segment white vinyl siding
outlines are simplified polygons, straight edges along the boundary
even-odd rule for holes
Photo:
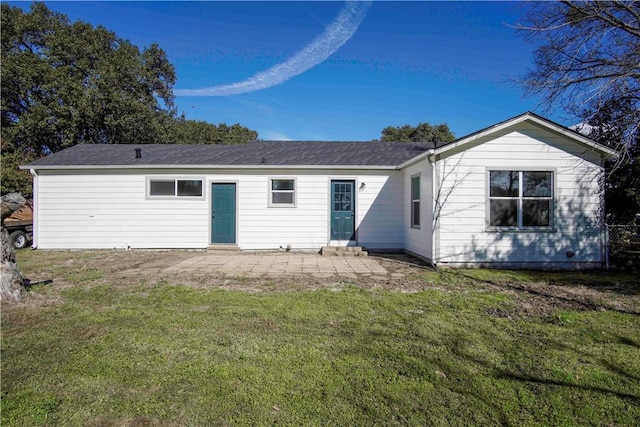
[[[102,173],[88,173],[76,174],[48,173],[44,171],[40,174],[38,248],[184,248],[207,247],[207,233],[201,234],[198,229],[208,230],[208,200],[203,197],[173,197],[147,198],[146,174]]]
[[[353,176],[345,179],[355,179],[356,219],[356,225],[357,244],[368,249],[400,249],[404,247],[403,229],[404,221],[403,216],[404,192],[403,173],[395,172],[382,172],[374,174]],[[339,176],[331,175],[331,179],[340,179]],[[366,184],[362,189],[361,183]]]
[[[433,259],[432,248],[432,241],[435,237],[433,226],[433,204],[432,181],[432,166],[425,160],[409,166],[403,170],[404,197],[403,204],[405,206],[403,226],[404,234],[404,248],[408,251],[427,259]],[[412,178],[417,176],[419,177],[420,197],[420,220],[422,224],[420,228],[412,227],[412,211],[413,201],[411,192]]]
[[[335,171],[324,173],[303,170],[282,172],[277,170],[269,172],[241,171],[214,173],[202,169],[196,174],[203,179],[203,197],[148,197],[148,181],[155,179],[173,180],[191,177],[183,171],[176,171],[175,178],[164,171],[158,171],[157,176],[145,171],[137,173],[120,171],[104,172],[88,171],[66,172],[41,171],[39,177],[38,206],[39,210],[38,247],[43,249],[82,248],[207,248],[211,238],[211,182],[235,182],[237,186],[237,243],[241,249],[256,250],[267,249],[276,250],[289,244],[295,250],[311,249],[318,250],[329,242],[329,203],[331,178],[356,180],[356,224],[358,243],[369,248],[386,248],[401,249],[403,244],[402,214],[393,209],[402,204],[402,172],[365,171],[356,175],[349,171]],[[271,178],[295,180],[296,209],[272,209],[269,205]],[[363,190],[357,191],[361,183],[367,183]]]
[[[502,135],[493,135],[493,139],[481,139],[464,150],[438,161],[439,197],[444,201],[439,220],[439,245],[438,262],[453,265],[480,263],[544,264],[561,267],[568,263],[597,263],[601,261],[601,231],[598,221],[598,213],[601,205],[599,192],[602,169],[599,164],[599,156],[597,152],[588,151],[564,137],[530,124],[524,128],[524,124],[517,130],[506,130]],[[525,228],[509,231],[492,230],[488,225],[489,219],[487,173],[492,170],[539,171],[553,171],[554,190],[552,208],[552,226],[538,231]],[[566,254],[570,250],[576,255],[569,259]]]
[[[273,209],[269,201],[271,194],[271,176],[248,173],[238,177],[238,244],[241,249],[257,250],[266,249],[277,249],[291,245],[291,249],[304,249],[319,248],[326,244],[327,239],[326,226],[327,217],[325,196],[327,192],[326,185],[323,179],[315,176],[307,176],[302,173],[292,172],[290,176],[284,174],[278,175],[279,179],[296,179],[296,209]]]

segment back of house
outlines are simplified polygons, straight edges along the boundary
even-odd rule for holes
[[[442,266],[480,265],[549,268],[570,268],[600,266],[603,261],[604,239],[598,215],[601,209],[603,159],[616,153],[568,129],[531,113],[526,113],[448,144],[367,142],[250,142],[244,145],[78,145],[22,166],[34,175],[34,247],[42,249],[81,248],[103,249],[124,248],[143,249],[233,247],[243,250],[294,250],[317,251],[326,246],[361,246],[371,250],[403,250]]]

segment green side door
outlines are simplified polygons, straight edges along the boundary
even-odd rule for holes
[[[354,192],[355,186],[355,181],[335,180],[331,180],[331,240],[338,240],[342,241],[355,240],[355,196]]]
[[[212,231],[211,242],[215,243],[236,244],[236,184],[230,183],[212,183],[212,207],[211,211],[212,217]]]

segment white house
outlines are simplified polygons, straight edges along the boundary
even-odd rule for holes
[[[603,160],[617,153],[575,132],[532,113],[526,113],[447,144],[363,142],[252,142],[245,145],[77,145],[24,166],[34,176],[34,247],[45,249],[80,248],[206,248],[218,245],[233,245],[243,250],[271,250],[289,246],[294,250],[319,250],[325,246],[363,246],[370,250],[403,250],[444,266],[482,265],[541,268],[601,267],[604,259],[604,235],[601,221]]]

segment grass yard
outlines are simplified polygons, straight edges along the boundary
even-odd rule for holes
[[[160,426],[329,425],[352,426],[387,425],[637,425],[640,415],[640,284],[633,274],[593,272],[551,273],[473,270],[436,271],[418,268],[404,269],[405,277],[380,281],[365,277],[353,279],[321,279],[302,287],[305,278],[271,279],[181,277],[143,273],[145,266],[167,265],[158,253],[136,263],[130,253],[105,251],[63,252],[19,251],[18,262],[26,276],[34,281],[54,280],[49,284],[34,285],[24,303],[2,306],[2,426]]]

